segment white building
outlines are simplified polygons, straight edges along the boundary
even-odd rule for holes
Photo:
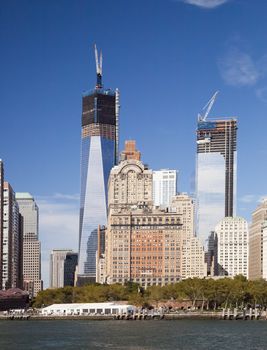
[[[226,217],[218,223],[215,229],[218,237],[218,265],[219,275],[224,275],[233,277],[240,274],[248,278],[248,224],[246,220],[240,217]]]
[[[175,170],[163,169],[157,171],[153,171],[153,197],[154,205],[162,207],[162,208],[170,206],[172,198],[176,195],[177,191],[177,171]]]
[[[182,236],[181,253],[181,274],[182,278],[191,278],[195,277],[202,278],[207,275],[207,266],[204,260],[204,248],[198,237],[195,236],[194,219],[194,215],[195,207],[194,200],[186,193],[180,193],[173,197],[171,204],[171,210],[181,215],[181,219],[182,227],[181,232]]]
[[[50,288],[60,288],[64,287],[64,263],[67,253],[72,253],[73,251],[69,249],[53,249],[50,255]]]
[[[23,272],[24,288],[28,291],[35,297],[41,289],[42,291],[41,268],[41,244],[38,238],[39,236],[39,210],[37,205],[33,197],[30,193],[22,193],[16,192],[16,199],[19,206],[19,211],[23,218]]]
[[[41,313],[45,316],[52,316],[52,315],[56,316],[87,315],[108,315],[110,314],[117,315],[133,313],[135,311],[135,307],[131,305],[118,304],[111,302],[105,302],[103,303],[82,303],[60,304],[54,304],[49,306],[42,309]]]

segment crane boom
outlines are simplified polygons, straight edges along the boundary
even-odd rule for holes
[[[96,44],[94,45],[95,53],[96,69],[97,77],[97,81],[96,88],[102,88],[102,66],[103,60],[102,51],[101,49],[100,54],[98,57],[98,52]]]
[[[219,91],[216,91],[209,101],[207,103],[203,108],[202,111],[205,111],[205,114],[203,115],[199,114],[199,120],[202,121],[206,121],[207,118],[216,99],[217,95],[218,95]]]

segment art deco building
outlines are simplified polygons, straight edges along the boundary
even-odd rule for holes
[[[163,170],[153,171],[153,197],[154,205],[162,208],[166,208],[170,206],[171,204],[172,198],[176,195],[177,191],[177,170],[161,169]]]
[[[37,205],[33,197],[30,193],[24,192],[16,192],[16,200],[18,204],[20,213],[22,217],[23,225],[23,267],[24,287],[32,296],[36,296],[42,288],[43,283],[41,279],[41,244],[39,240],[39,210]]]
[[[233,118],[223,118],[221,119],[209,119],[209,121],[199,120],[197,130],[197,150],[196,173],[196,201],[197,223],[196,230],[198,236],[205,245],[210,233],[221,219],[225,217],[230,217],[235,215],[236,179],[236,148],[237,126],[237,120]]]
[[[265,198],[259,205],[252,214],[252,222],[249,228],[249,271],[248,273],[249,279],[267,278],[266,269],[265,265],[267,260],[266,233],[267,208],[267,199]]]
[[[96,273],[95,259],[97,248],[97,231],[98,225],[106,225],[107,221],[107,187],[109,174],[112,167],[117,163],[118,155],[118,143],[119,139],[118,130],[119,106],[119,95],[118,90],[114,91],[103,88],[102,81],[102,53],[98,62],[98,54],[96,49],[97,81],[96,88],[83,94],[82,103],[82,130],[81,161],[81,187],[80,210],[79,249],[78,278],[90,281],[95,281]]]
[[[248,224],[246,220],[240,217],[226,217],[217,224],[215,229],[218,239],[218,274],[222,276],[229,276],[233,277],[240,274],[248,278]]]

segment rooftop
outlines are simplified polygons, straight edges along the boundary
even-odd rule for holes
[[[32,195],[28,192],[16,192],[16,199],[32,199],[32,200],[34,199]]]

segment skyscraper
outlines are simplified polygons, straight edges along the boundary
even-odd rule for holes
[[[4,215],[3,226],[2,267],[2,289],[7,289],[12,288],[19,287],[20,279],[19,273],[20,269],[19,262],[20,264],[20,248],[21,248],[19,235],[21,234],[19,223],[20,225],[20,220],[19,216],[18,205],[15,199],[15,194],[11,186],[8,182],[4,182],[4,203],[3,207]]]
[[[50,255],[50,288],[60,288],[64,287],[64,265],[66,257],[68,253],[73,253],[73,251],[69,249],[53,249]]]
[[[163,208],[169,207],[171,204],[172,198],[176,195],[177,191],[177,170],[161,169],[163,170],[153,171],[153,198],[154,204],[155,206],[159,206]]]
[[[211,119],[207,121],[200,118],[198,122],[197,133],[197,149],[196,172],[196,179],[197,221],[196,226],[197,234],[204,244],[207,244],[207,240],[210,233],[215,227],[218,222],[225,217],[230,217],[235,215],[236,179],[236,161],[237,157],[236,152],[237,120],[233,118]]]
[[[96,269],[97,231],[98,225],[105,225],[107,221],[107,187],[109,174],[112,167],[117,163],[118,155],[118,143],[119,139],[118,130],[119,106],[119,92],[108,89],[104,89],[102,83],[102,52],[98,60],[98,50],[95,48],[97,79],[96,87],[92,90],[83,94],[82,115],[82,130],[81,161],[81,185],[80,208],[79,241],[79,255],[78,274],[80,279],[85,278],[89,281],[95,281]]]
[[[3,197],[4,189],[4,165],[2,160],[0,158],[0,289],[2,289],[2,265],[3,247],[3,213],[4,201]]]
[[[31,295],[36,296],[39,291],[42,290],[41,269],[41,244],[38,238],[39,236],[39,210],[37,205],[34,199],[30,193],[22,193],[16,192],[16,199],[19,206],[19,211],[22,217],[23,227],[23,266],[24,288],[29,291]]]

